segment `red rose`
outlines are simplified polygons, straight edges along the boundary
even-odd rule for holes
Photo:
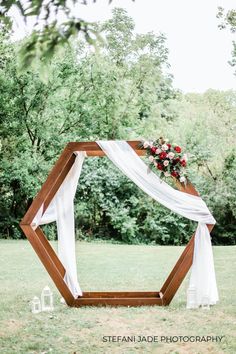
[[[185,160],[181,160],[181,165],[184,167],[186,167],[186,161]]]
[[[171,144],[167,143],[168,148],[170,149],[171,148]]]
[[[171,176],[175,177],[179,177],[177,176],[179,175],[177,171],[172,171],[171,174]]]
[[[154,154],[156,153],[157,148],[153,146],[151,149],[151,153]]]
[[[162,151],[159,155],[160,159],[162,159],[162,160],[166,158],[167,157],[167,153],[164,151]]]
[[[178,162],[179,164],[180,158],[176,157],[178,158],[173,159],[173,165],[176,165]]]
[[[157,163],[157,169],[162,170],[163,170],[163,165],[161,163]]]
[[[174,150],[178,153],[181,153],[181,147],[177,146],[175,148],[174,146]]]

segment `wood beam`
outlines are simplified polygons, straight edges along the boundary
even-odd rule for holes
[[[40,241],[44,247],[50,257],[54,263],[62,277],[64,278],[65,274],[65,269],[58,257],[54,250],[47,239],[46,238],[41,228],[39,226],[35,231]]]
[[[146,297],[140,298],[135,297],[133,298],[125,297],[109,298],[111,297],[105,298],[86,298],[83,297],[76,299],[73,306],[77,307],[86,306],[130,306],[134,307],[139,306],[153,306],[155,305],[162,306],[162,300],[159,298],[150,297],[144,298]]]
[[[159,292],[143,291],[135,291],[137,292],[125,291],[121,292],[115,291],[111,292],[83,292],[83,294],[82,298],[126,298],[150,298],[148,297],[156,298],[160,298],[160,296]]]
[[[66,147],[59,158],[39,192],[33,201],[30,207],[26,213],[20,224],[23,225],[30,225],[37,213],[41,206],[46,202],[46,208],[59,187],[65,178],[65,169],[68,169],[68,165],[71,166],[72,164],[72,152]],[[44,212],[46,210],[44,206]]]
[[[73,306],[74,300],[74,298],[67,285],[64,281],[63,276],[58,268],[58,263],[56,263],[54,259],[49,254],[38,236],[38,234],[33,230],[31,226],[27,225],[21,225],[21,227],[32,246],[43,264],[56,286],[65,300],[66,302],[69,306]],[[58,260],[60,263],[59,259]]]
[[[67,146],[67,147],[71,152],[80,151],[85,151],[87,155],[88,156],[93,157],[97,156],[101,157],[106,156],[106,155],[99,145],[95,142],[70,142]],[[145,149],[142,148],[140,144],[142,142],[138,141],[127,141],[127,142],[135,151],[139,156],[144,156],[146,153]]]

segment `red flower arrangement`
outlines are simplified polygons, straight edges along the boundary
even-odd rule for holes
[[[177,179],[182,183],[186,183],[186,173],[187,159],[187,155],[182,153],[182,150],[180,146],[167,143],[162,137],[157,140],[150,142],[146,141],[142,143],[142,147],[147,150],[147,155],[152,166],[153,166],[160,171],[160,177],[173,177]]]

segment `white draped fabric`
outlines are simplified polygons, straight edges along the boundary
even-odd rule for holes
[[[189,285],[189,289],[195,289],[195,295],[193,300],[190,296],[187,299],[187,308],[195,308],[201,305],[206,305],[208,301],[210,305],[214,305],[219,300],[216,279],[215,274],[213,254],[212,250],[211,239],[209,231],[205,224],[199,223],[196,231],[194,245],[194,249],[193,262],[190,279]]]
[[[177,190],[173,188],[162,180],[154,173],[148,167],[129,145],[126,141],[97,141],[99,145],[114,164],[129,178],[141,189],[151,197],[163,205],[175,212],[189,219],[205,223],[214,224],[215,220],[211,214],[203,200],[199,197],[190,195]]]
[[[66,271],[64,280],[75,298],[82,295],[82,292],[78,282],[76,261],[75,252],[75,241],[74,218],[74,198],[83,163],[86,153],[84,152],[78,152],[73,165],[44,214],[42,216],[43,204],[33,221],[32,225],[35,229],[39,225],[47,224],[56,221],[57,225],[58,243],[58,256]]]
[[[154,199],[171,210],[187,218],[198,222],[195,238],[194,253],[192,269],[189,288],[195,289],[194,299],[187,297],[187,308],[192,308],[200,306],[207,298],[210,304],[215,304],[218,300],[218,294],[215,275],[214,264],[211,243],[210,234],[206,224],[215,224],[215,220],[211,214],[205,203],[200,197],[187,194],[183,192],[176,190],[162,180],[154,173],[148,167],[129,145],[126,141],[97,141],[99,145],[114,164],[141,189]]]
[[[214,224],[215,220],[204,202],[200,197],[190,195],[180,191],[176,190],[163,181],[154,173],[150,169],[135,152],[126,141],[97,141],[98,144],[113,163],[129,178],[140,188],[151,197],[169,209],[191,220],[197,221],[198,225],[195,237],[195,243],[192,270],[190,280],[190,288],[195,289],[194,300],[191,297],[191,304],[187,303],[188,308],[199,307],[207,297],[210,304],[215,304],[218,300],[218,294],[216,282],[210,235],[206,224]],[[84,153],[79,152],[74,164],[66,178],[43,216],[42,215],[42,208],[36,216],[33,222],[35,226],[57,220],[59,257],[63,264],[66,270],[65,280],[75,297],[82,294],[77,280],[75,254],[74,218],[73,201],[84,158]]]

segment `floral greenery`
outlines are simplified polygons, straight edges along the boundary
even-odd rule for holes
[[[158,140],[150,142],[146,141],[142,142],[142,147],[147,150],[147,155],[149,159],[151,166],[155,166],[156,169],[160,171],[160,178],[167,177],[173,177],[177,179],[181,182],[186,183],[186,173],[187,159],[187,155],[182,153],[181,147],[175,144],[174,145],[169,143],[161,137]]]

